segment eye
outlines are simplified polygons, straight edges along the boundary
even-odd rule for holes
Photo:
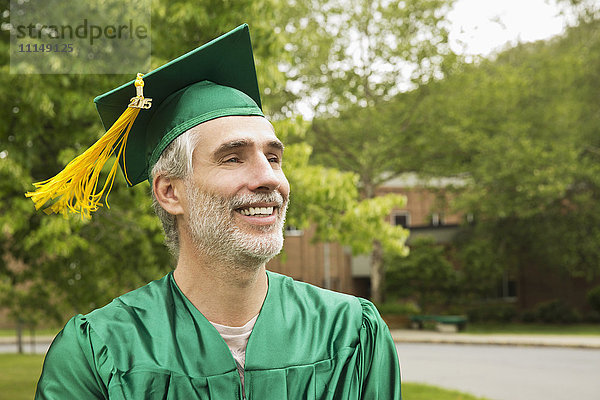
[[[240,161],[241,160],[237,157],[230,157],[223,160],[223,163],[239,163]]]
[[[275,155],[267,155],[267,158],[270,163],[274,163],[278,164],[281,163],[281,160],[279,156]]]

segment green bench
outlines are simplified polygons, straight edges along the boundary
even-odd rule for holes
[[[466,327],[467,319],[465,316],[449,315],[412,315],[410,319],[412,327],[418,329],[422,330],[426,322],[432,322],[436,324],[437,329],[442,331],[448,329],[444,329],[444,327],[454,327],[456,331],[463,331]]]

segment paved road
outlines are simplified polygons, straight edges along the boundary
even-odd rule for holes
[[[498,346],[488,345],[445,344],[423,344],[397,343],[397,348],[401,364],[403,380],[409,382],[420,382],[462,391],[496,400],[600,400],[600,349],[590,349]]]
[[[32,347],[30,342],[23,342],[23,349],[24,353],[32,353],[32,349],[34,353],[39,354],[45,354],[50,346],[50,341],[41,343],[37,343]],[[0,353],[17,353],[17,345],[13,343],[0,343]]]

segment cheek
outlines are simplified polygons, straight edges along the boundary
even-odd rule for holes
[[[280,193],[285,197],[289,197],[290,190],[290,186],[288,181],[284,174],[282,172],[281,174],[280,180],[281,182],[279,189]]]

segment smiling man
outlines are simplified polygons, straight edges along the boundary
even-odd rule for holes
[[[124,86],[95,99],[108,136],[128,137],[123,152],[115,150],[130,185],[150,180],[155,209],[163,225],[167,244],[177,262],[173,273],[118,298],[106,306],[87,314],[73,317],[55,339],[47,355],[36,393],[36,399],[279,399],[400,399],[400,371],[395,347],[388,330],[374,306],[366,300],[317,288],[265,270],[265,263],[280,252],[283,245],[283,225],[291,189],[282,169],[284,148],[261,109],[247,25],[233,31]],[[27,194],[36,200],[36,193],[47,194],[46,185],[59,179],[61,191],[83,167],[76,160],[65,169],[72,176],[66,180],[60,175],[37,186],[39,191]],[[73,199],[69,207],[80,210],[94,209],[94,203],[80,205]],[[122,113],[124,103],[141,110]],[[96,196],[78,196],[76,201],[92,201]],[[118,148],[118,144],[100,144],[104,148]],[[135,87],[138,95],[130,99]]]

